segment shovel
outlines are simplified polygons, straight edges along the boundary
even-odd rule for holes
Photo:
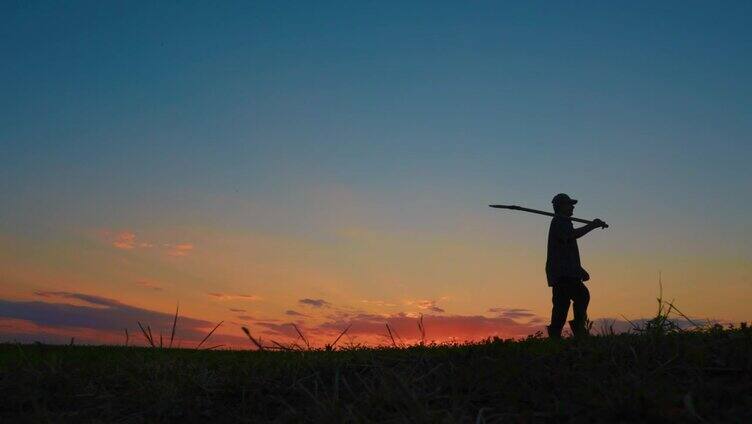
[[[527,208],[515,205],[503,205],[493,204],[489,207],[496,208],[505,209],[516,210],[538,214],[553,217],[559,217],[570,220],[574,222],[582,223],[587,224],[591,224],[594,222],[592,221],[573,217],[569,217],[548,212],[534,209]],[[605,228],[610,227],[605,223],[600,227]]]

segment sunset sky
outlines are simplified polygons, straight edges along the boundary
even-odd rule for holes
[[[316,345],[327,343],[350,323],[349,343],[385,343],[387,322],[405,339],[417,338],[416,317],[423,313],[428,340],[478,339],[490,336],[517,337],[540,331],[550,317],[551,292],[544,273],[549,218],[487,208],[488,203],[508,203],[549,210],[552,196],[563,191],[580,200],[574,216],[604,219],[612,228],[592,232],[579,242],[584,267],[590,271],[590,318],[641,319],[655,314],[660,272],[664,296],[692,318],[732,322],[752,320],[752,72],[752,3],[748,2],[472,2],[131,2],[3,2],[0,10],[0,341],[123,343],[127,327],[132,341],[141,344],[137,321],[167,333],[179,302],[178,340],[192,347],[220,321],[225,321],[209,343],[250,348],[240,325],[266,340],[295,340],[294,322]]]

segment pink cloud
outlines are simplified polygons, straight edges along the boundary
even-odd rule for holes
[[[172,325],[174,311],[161,312],[132,306],[115,299],[82,293],[59,291],[40,291],[35,294],[44,301],[21,301],[0,299],[0,341],[14,341],[31,342],[37,340],[49,343],[68,343],[73,336],[77,343],[99,343],[120,344],[124,343],[124,328],[128,329],[130,336],[129,343],[143,345],[145,341],[136,322],[150,325],[155,336],[168,334]],[[386,329],[387,322],[397,339],[409,344],[421,340],[417,316],[410,313],[380,314],[346,311],[332,306],[327,310],[332,312],[321,322],[310,320],[306,322],[296,321],[297,326],[313,346],[321,347],[331,342],[346,328],[350,328],[339,344],[353,343],[372,346],[392,344]],[[523,337],[544,329],[545,320],[524,309],[492,308],[500,316],[466,315],[424,315],[423,320],[427,342],[464,341],[475,341],[495,336],[506,338]],[[292,343],[300,337],[291,322],[240,315],[239,319],[255,322],[251,326],[253,334],[261,334],[267,342]],[[177,323],[177,335],[183,347],[194,347],[217,323],[182,315],[182,308]],[[226,323],[212,338],[208,346],[223,344],[228,347],[249,349],[253,347],[239,329]],[[613,328],[615,332],[629,331],[631,324],[624,321],[597,319],[594,331]],[[688,327],[690,323],[678,319],[677,326]],[[636,325],[645,325],[645,320],[634,320]]]
[[[129,250],[133,249],[137,247],[136,242],[136,237],[135,233],[128,231],[122,231],[117,233],[112,236],[112,245],[119,249]]]
[[[437,313],[444,313],[445,310],[437,306],[435,300],[409,300],[405,302],[409,305],[413,305],[417,306],[420,310],[426,310]]]
[[[180,243],[182,244],[168,245],[170,248],[168,252],[169,256],[180,257],[186,256],[194,249],[194,245],[190,243]]]
[[[256,295],[246,294],[230,294],[218,292],[208,292],[207,295],[218,300],[226,301],[227,300],[235,300],[256,301],[261,300],[261,297]]]
[[[542,325],[531,323],[522,323],[508,317],[488,317],[480,315],[424,315],[423,324],[426,330],[426,339],[439,342],[452,340],[463,341],[475,341],[494,336],[505,338],[522,337],[543,329]],[[406,342],[417,342],[421,337],[417,318],[406,313],[399,313],[387,316],[368,314],[358,314],[350,316],[345,316],[323,323],[318,327],[322,330],[340,331],[348,325],[352,324],[348,334],[361,336],[364,340],[371,343],[385,340],[387,336],[386,323]]]
[[[392,314],[377,314],[345,311],[341,309],[335,309],[333,313],[326,316],[324,322],[296,321],[299,327],[312,344],[320,346],[330,343],[348,326],[347,338],[357,343],[371,346],[392,344],[386,328],[387,322],[396,339],[408,344],[421,341],[421,334],[418,325],[420,314],[407,312]],[[423,325],[426,333],[425,342],[476,341],[491,337],[512,338],[523,337],[543,330],[542,320],[529,318],[523,322],[504,316],[489,317],[481,315],[444,315],[431,314],[423,316]],[[291,341],[297,337],[297,333],[291,323],[280,323],[258,322],[254,324],[259,333],[273,337],[278,341]],[[427,310],[436,306],[431,301],[419,303]]]
[[[114,231],[105,230],[100,232],[100,236],[114,247],[123,250],[131,250],[145,248],[151,248],[155,246],[154,243],[140,239],[133,230]],[[156,244],[163,248],[167,255],[175,257],[185,257],[195,249],[194,243],[172,243],[160,244]]]

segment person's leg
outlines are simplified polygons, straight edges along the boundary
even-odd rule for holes
[[[567,287],[563,285],[554,285],[552,288],[552,303],[551,324],[547,327],[550,338],[560,338],[562,329],[565,324],[570,305],[570,298],[568,292]]]
[[[571,295],[573,302],[573,306],[574,319],[570,322],[570,326],[575,336],[586,335],[587,331],[586,325],[587,319],[587,308],[589,304],[590,296],[588,288],[581,282],[571,285]]]

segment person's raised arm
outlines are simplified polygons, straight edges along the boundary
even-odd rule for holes
[[[585,226],[574,229],[571,233],[573,238],[577,239],[583,236],[593,230],[597,228],[604,227],[605,223],[599,219],[595,219],[590,223],[585,225]]]

